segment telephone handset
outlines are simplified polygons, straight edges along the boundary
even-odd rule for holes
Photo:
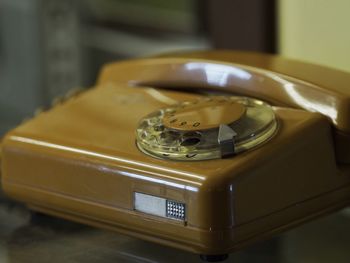
[[[167,59],[161,58],[145,59],[137,62],[129,61],[105,68],[100,77],[99,82],[103,82],[107,79],[113,81],[124,82],[134,86],[143,85],[183,89],[198,87],[202,90],[215,90],[259,98],[272,103],[273,105],[304,109],[313,112],[318,112],[327,117],[334,124],[337,158],[339,162],[350,163],[350,91],[349,86],[350,74],[344,72],[300,62],[261,54],[251,54],[222,52],[199,53],[185,54],[191,58],[173,57]],[[117,71],[121,74],[113,75],[110,71]],[[218,58],[222,61],[209,60]]]
[[[96,87],[71,98],[21,125],[7,134],[3,141],[2,182],[5,192],[10,196],[24,202],[33,210],[117,231],[155,242],[201,254],[207,260],[224,259],[226,254],[323,214],[346,206],[350,199],[350,89],[350,75],[339,71],[268,55],[225,51],[207,51],[118,62],[105,66],[101,72]]]

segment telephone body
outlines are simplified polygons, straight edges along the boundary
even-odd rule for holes
[[[2,148],[2,183],[4,191],[11,197],[27,204],[30,209],[71,220],[113,230],[147,240],[209,256],[226,254],[322,215],[346,206],[350,199],[350,74],[332,69],[263,54],[227,51],[202,51],[123,61],[105,65],[101,71],[96,86],[42,113],[11,131],[4,138]]]

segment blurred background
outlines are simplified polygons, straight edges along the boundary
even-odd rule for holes
[[[178,0],[174,1],[152,0],[0,0],[0,135],[26,118],[31,116],[36,108],[49,105],[53,98],[60,96],[75,87],[88,87],[94,84],[99,68],[106,62],[167,52],[183,50],[218,48],[275,53],[294,58],[330,66],[350,71],[350,32],[347,27],[350,23],[350,2],[346,0],[245,0]]]
[[[94,84],[99,68],[106,62],[167,52],[183,50],[218,48],[275,53],[294,58],[350,71],[350,33],[348,29],[350,4],[349,0],[244,0],[178,0],[174,1],[152,0],[0,0],[0,135],[26,118],[31,116],[36,108],[49,105],[53,98],[60,96],[75,87],[88,87]]]
[[[74,87],[88,87],[94,85],[100,66],[107,62],[174,51],[219,48],[276,52],[275,2],[255,0],[246,1],[214,0],[178,0],[174,1],[154,0],[0,0],[0,135],[26,118],[32,116],[36,108],[49,105],[54,98],[62,95]]]

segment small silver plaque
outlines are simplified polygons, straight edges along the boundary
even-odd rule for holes
[[[167,199],[154,196],[141,193],[135,192],[135,196],[134,203],[135,210],[146,213],[163,217],[166,217],[166,200]]]
[[[168,200],[164,198],[159,197],[142,193],[134,192],[134,209],[141,212],[162,217],[185,221],[185,204],[183,203],[172,200]]]

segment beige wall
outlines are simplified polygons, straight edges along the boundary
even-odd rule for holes
[[[279,31],[279,50],[282,55],[294,58],[341,69],[350,72],[350,0],[279,0]]]

